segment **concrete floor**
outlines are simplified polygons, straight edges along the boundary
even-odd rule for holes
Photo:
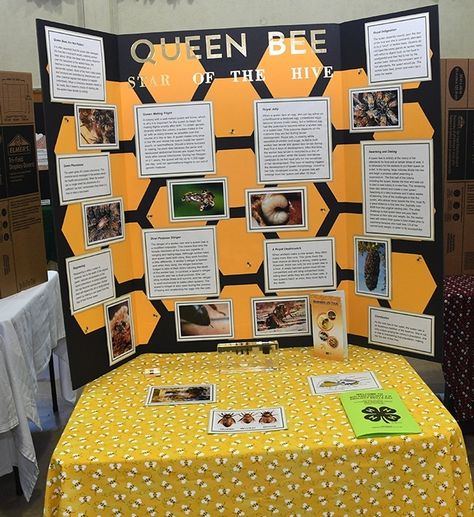
[[[40,517],[42,513],[47,470],[50,458],[64,426],[68,419],[73,409],[72,405],[59,400],[59,414],[55,415],[52,410],[49,379],[39,381],[38,407],[44,431],[33,431],[33,437],[40,470],[40,476],[30,501],[28,504],[23,496],[16,496],[13,473],[0,477],[0,517]],[[444,392],[444,382],[440,364],[414,359],[408,359],[414,368],[435,393],[441,396]],[[469,434],[465,433],[465,440],[471,467],[471,471],[474,479],[474,428],[469,430]]]

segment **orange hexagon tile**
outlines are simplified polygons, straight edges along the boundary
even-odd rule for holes
[[[78,151],[77,146],[76,131],[75,120],[74,116],[64,116],[62,120],[56,141],[54,151],[56,155],[63,154],[79,154],[90,153],[91,151],[84,150]],[[99,152],[95,150],[94,152]]]
[[[79,255],[88,252],[85,247],[83,224],[81,205],[79,204],[71,204],[67,206],[62,226],[62,232],[74,255]]]
[[[264,238],[261,233],[248,233],[246,230],[246,222],[245,218],[236,218],[219,221],[217,225],[217,240],[218,260],[219,268],[224,275],[255,273],[259,268],[263,260],[263,244]]]
[[[88,334],[105,326],[104,314],[104,310],[102,305],[100,305],[77,313],[73,315],[84,334]]]
[[[417,313],[423,313],[433,294],[436,288],[436,284],[426,263],[422,256],[416,254],[392,253],[392,296],[390,303],[392,309]]]
[[[256,163],[255,156],[252,150],[248,149],[238,149],[234,150],[226,150],[218,151],[216,155],[217,171],[217,176],[222,176],[227,177],[228,185],[229,207],[240,207],[245,206],[245,189],[250,188],[261,188],[263,185],[257,185],[256,180]]]
[[[327,184],[339,202],[349,202],[362,203],[362,182],[361,159],[360,144],[345,144],[343,145],[337,145],[333,152],[333,180],[327,183]]]
[[[124,210],[137,210],[145,192],[149,185],[151,180],[148,178],[138,178],[136,159],[134,153],[112,153],[110,156],[112,183],[114,196],[121,196],[124,201]]]
[[[231,78],[219,78],[214,80],[205,98],[208,101],[212,101],[213,106],[215,135],[219,137],[243,136],[252,135],[254,128],[253,111],[254,101],[260,98],[251,82],[236,82]]]
[[[166,52],[166,55],[173,56],[177,54],[177,49],[175,44],[166,44],[163,51],[160,45],[154,45],[156,63],[145,62],[139,73],[146,87],[156,102],[171,102],[190,101],[199,85],[193,81],[194,74],[201,74],[206,73],[199,59],[187,59],[187,46],[183,43],[179,45],[179,57],[173,60],[168,60],[162,57],[162,52]],[[136,87],[140,87],[138,82]]]
[[[413,82],[409,83],[403,83],[402,85],[402,89],[415,89],[419,87],[420,86],[420,82]]]
[[[107,81],[107,102],[119,106],[118,115],[118,120],[119,140],[131,140],[134,136],[135,131],[134,112],[133,106],[141,103],[133,88],[132,88],[128,82],[117,82]]]
[[[125,226],[125,232],[126,240],[115,243],[110,245],[113,259],[114,274],[118,282],[122,283],[133,279],[142,278],[144,274],[144,263],[142,247],[142,232],[139,223],[127,223]]]
[[[353,235],[363,235],[363,218],[362,214],[353,214],[343,213],[338,216],[335,223],[330,231],[329,235],[335,237],[336,259],[339,266],[343,269],[354,269],[354,246]]]
[[[351,69],[342,71],[335,71],[326,88],[323,95],[331,98],[331,120],[333,125],[339,130],[344,129],[349,130],[349,101],[348,90],[354,88],[360,88],[368,86],[368,79],[364,69]]]
[[[234,340],[242,340],[251,338],[253,334],[252,325],[252,315],[251,298],[263,297],[264,295],[258,286],[254,284],[249,284],[247,285],[236,285],[226,286],[221,293],[220,298],[225,299],[231,299],[233,303],[234,325]]]
[[[160,319],[161,316],[148,299],[143,291],[135,291],[131,293],[135,336],[137,345],[143,345],[148,343],[155,328]]]
[[[324,200],[319,193],[314,184],[309,183],[307,184],[292,184],[291,187],[306,186],[308,230],[289,231],[277,232],[280,239],[294,239],[314,237],[318,231],[327,215],[329,209],[328,208]],[[279,187],[284,187],[284,185],[279,185]]]
[[[434,131],[428,119],[422,109],[419,103],[404,103],[403,108],[403,130],[399,131],[376,132],[374,135],[374,140],[399,140],[422,139],[430,139],[433,137]]]
[[[342,289],[345,291],[346,301],[347,329],[348,333],[366,337],[368,334],[368,307],[371,306],[379,307],[378,299],[364,296],[355,295],[355,290],[354,281],[350,280],[345,280],[339,284],[338,289]]]
[[[311,48],[308,42],[304,39],[299,39],[298,43],[300,50],[305,50],[305,54],[292,54],[290,47],[290,39],[286,37],[284,41],[286,48],[285,52],[280,55],[270,55],[268,47],[265,52],[257,68],[264,70],[265,79],[265,83],[274,98],[283,97],[308,97],[318,78],[312,72],[314,71],[322,73],[322,64],[318,57]],[[302,79],[292,79],[293,69],[302,69]],[[308,66],[308,78],[306,78],[304,71]]]
[[[147,217],[154,228],[169,228],[196,227],[205,226],[207,221],[196,221],[170,222],[169,217],[169,207],[167,187],[162,186],[159,190],[148,212]]]

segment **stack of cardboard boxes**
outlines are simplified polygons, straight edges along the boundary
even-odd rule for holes
[[[0,299],[46,281],[47,276],[44,237],[36,160],[32,81],[31,73],[0,72]]]
[[[443,133],[444,205],[444,240],[445,256],[444,267],[445,275],[464,274],[474,274],[474,60],[462,59],[446,59],[441,61],[442,93],[443,105],[442,109],[444,129]]]

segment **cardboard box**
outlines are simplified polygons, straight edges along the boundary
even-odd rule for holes
[[[462,59],[446,59],[441,61],[443,136],[444,205],[444,247],[445,251],[444,264],[445,275],[462,274],[474,274],[474,114],[474,60]]]
[[[31,74],[12,72],[0,72],[0,299],[46,281],[47,273],[41,204],[38,183],[38,175],[36,162],[35,131],[33,117],[32,86]]]

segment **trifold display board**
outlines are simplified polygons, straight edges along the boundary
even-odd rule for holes
[[[442,263],[438,15],[435,6],[340,24],[317,24],[123,35],[113,35],[38,20],[39,50],[63,300],[73,384],[78,387],[140,352],[214,351],[218,342],[277,339],[282,347],[312,344],[310,294],[316,291],[345,291],[349,342],[434,359],[440,357],[442,322]],[[327,339],[317,326],[313,332]]]

